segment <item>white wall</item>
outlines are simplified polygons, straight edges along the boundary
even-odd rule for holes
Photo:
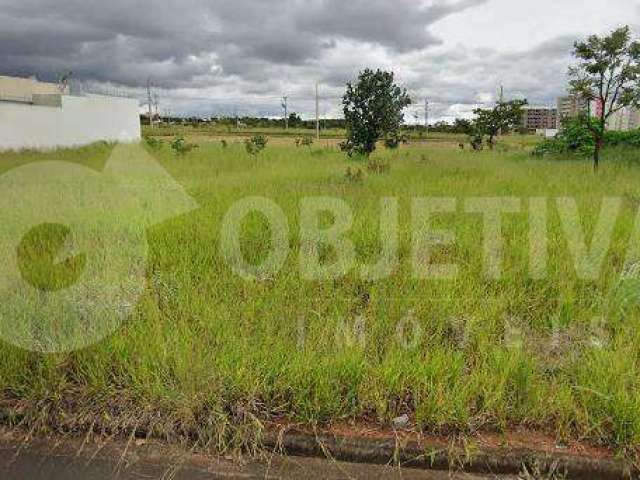
[[[46,149],[84,145],[101,140],[124,142],[134,142],[140,140],[141,134],[138,100],[113,97],[81,97],[62,95],[57,98],[43,98],[34,104],[7,102],[0,102],[0,150],[33,148],[38,149]],[[61,106],[44,106],[37,103],[47,103]]]

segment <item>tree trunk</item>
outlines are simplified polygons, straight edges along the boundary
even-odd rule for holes
[[[604,142],[602,137],[600,137],[596,139],[594,151],[594,171],[597,172],[599,168],[600,158],[600,157]]]

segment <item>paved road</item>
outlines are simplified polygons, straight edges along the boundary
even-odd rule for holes
[[[5,437],[0,443],[0,478],[15,480],[96,480],[119,479],[124,480],[161,479],[185,480],[240,479],[284,479],[327,480],[350,479],[383,480],[390,479],[417,480],[490,480],[498,477],[423,471],[388,467],[361,465],[315,459],[273,456],[262,461],[240,465],[235,461],[188,453],[161,445],[150,444],[138,445],[134,442],[122,444],[111,443],[100,445],[71,441],[58,442],[54,439],[24,441]],[[505,479],[514,477],[499,477]]]

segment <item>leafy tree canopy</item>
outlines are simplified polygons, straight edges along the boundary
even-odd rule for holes
[[[527,100],[513,100],[505,102],[498,102],[494,108],[490,109],[476,109],[474,112],[476,118],[473,124],[472,132],[475,137],[485,135],[489,137],[488,142],[491,148],[493,146],[495,137],[501,133],[507,133],[517,128],[521,121],[523,113],[523,107],[527,104]]]
[[[375,150],[377,142],[383,138],[396,138],[404,119],[403,110],[412,103],[406,90],[394,84],[394,73],[367,69],[360,73],[356,84],[348,83],[343,99],[343,108],[347,130],[347,140],[342,145],[343,150],[350,154],[369,155]]]
[[[597,122],[587,122],[586,124],[594,138],[594,169],[598,168],[600,153],[604,144],[607,120],[618,111],[629,106],[640,107],[640,42],[632,40],[630,28],[626,26],[615,30],[606,36],[591,35],[587,40],[575,43],[573,55],[579,62],[569,68],[570,92],[590,102],[595,101]]]

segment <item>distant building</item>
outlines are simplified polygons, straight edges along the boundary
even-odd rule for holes
[[[561,128],[561,123],[563,119],[575,117],[582,113],[591,115],[598,118],[601,115],[603,106],[600,101],[594,101],[590,102],[575,95],[571,95],[558,98],[559,128]],[[626,131],[640,128],[640,110],[632,107],[624,107],[610,116],[607,122],[607,129],[617,131]]]
[[[535,132],[537,136],[542,136],[546,138],[552,138],[556,137],[560,130],[556,129],[539,129]]]
[[[531,133],[534,133],[539,130],[556,129],[558,124],[558,111],[556,108],[546,107],[538,107],[526,106],[523,110],[523,115],[521,125],[522,129]]]
[[[630,107],[625,107],[613,114],[607,121],[607,126],[610,130],[621,131],[628,131],[640,128],[640,112],[638,109]]]
[[[0,150],[17,150],[30,148],[45,149],[78,146],[100,141],[137,142],[140,138],[139,102],[135,99],[114,97],[99,95],[71,95],[67,85],[39,82],[35,79],[4,77],[0,76]]]
[[[588,113],[590,105],[588,101],[576,95],[570,95],[566,96],[560,97],[557,100],[558,124],[557,128],[561,128],[561,124],[564,119],[576,117],[582,113]]]

